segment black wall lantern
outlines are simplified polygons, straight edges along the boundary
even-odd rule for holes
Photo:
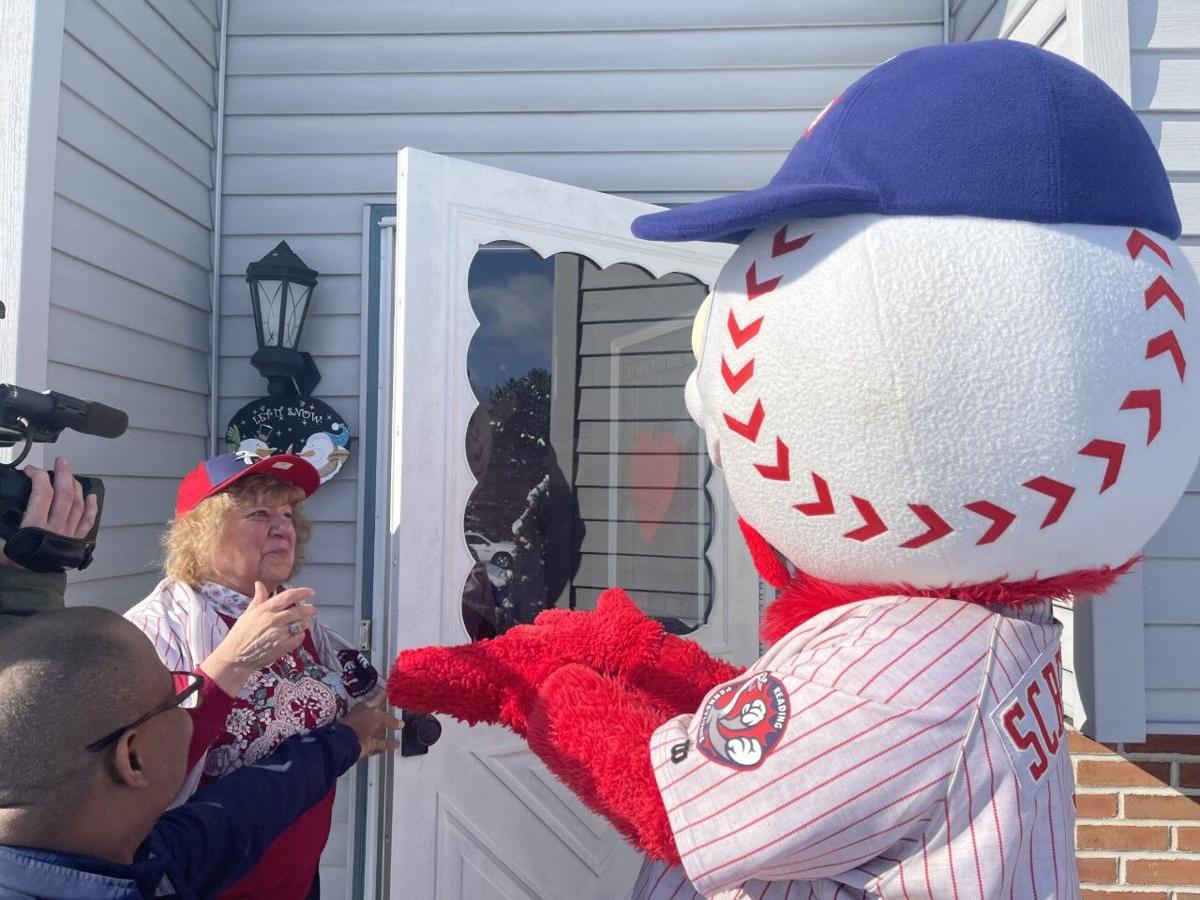
[[[322,378],[311,356],[297,348],[318,274],[301,260],[283,240],[269,254],[247,266],[246,280],[249,285],[258,347],[250,362],[268,382],[268,396],[250,401],[233,415],[226,428],[226,448],[248,464],[266,457],[282,454],[296,454],[314,466],[324,482],[336,475],[350,456],[351,435],[345,419],[325,402],[310,395]]]
[[[322,377],[309,353],[296,349],[306,317],[310,300],[319,273],[305,265],[284,240],[261,259],[248,265],[246,279],[250,289],[258,348],[250,361],[267,381],[270,396],[280,396],[288,394],[310,395]]]

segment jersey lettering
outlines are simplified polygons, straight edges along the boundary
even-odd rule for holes
[[[1047,654],[1033,664],[993,714],[1002,732],[1009,740],[1008,752],[1023,782],[1029,780],[1031,788],[1042,780],[1062,747],[1065,734],[1060,669],[1061,651],[1051,656]]]

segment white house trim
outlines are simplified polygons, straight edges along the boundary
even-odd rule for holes
[[[0,240],[0,299],[6,306],[6,317],[0,324],[0,381],[15,382],[33,390],[45,390],[47,378],[51,240],[65,0],[12,0],[0,5],[0,83],[7,87],[0,96]],[[40,444],[34,450],[31,461],[40,462]]]
[[[1146,731],[1146,685],[1143,582],[1140,570],[1123,578],[1112,592],[1102,599],[1081,603],[1075,610],[1076,670],[1088,717],[1083,730],[1099,739],[1111,741],[1143,741]],[[1074,24],[1075,60],[1101,77],[1128,104],[1131,98],[1131,73],[1128,0],[1067,0],[1067,19]]]

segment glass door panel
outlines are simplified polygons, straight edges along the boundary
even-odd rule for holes
[[[705,552],[712,539],[712,501],[707,486],[711,470],[700,433],[683,406],[683,386],[695,363],[690,350],[692,320],[708,289],[695,278],[674,273],[656,279],[637,266],[619,263],[603,269],[580,255],[561,252],[545,259],[524,246],[498,241],[478,249],[469,267],[468,296],[479,325],[467,353],[467,376],[478,405],[466,426],[465,456],[477,482],[465,509],[462,534],[475,562],[463,588],[463,624],[473,639],[492,637],[550,607],[590,609],[606,587],[622,586],[646,612],[677,633],[688,633],[706,622],[713,604],[713,575]]]

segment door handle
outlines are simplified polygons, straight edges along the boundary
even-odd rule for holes
[[[438,741],[441,735],[442,729],[440,722],[434,716],[406,711],[402,711],[402,719],[404,726],[401,733],[401,756],[406,757],[427,754],[430,747]]]

